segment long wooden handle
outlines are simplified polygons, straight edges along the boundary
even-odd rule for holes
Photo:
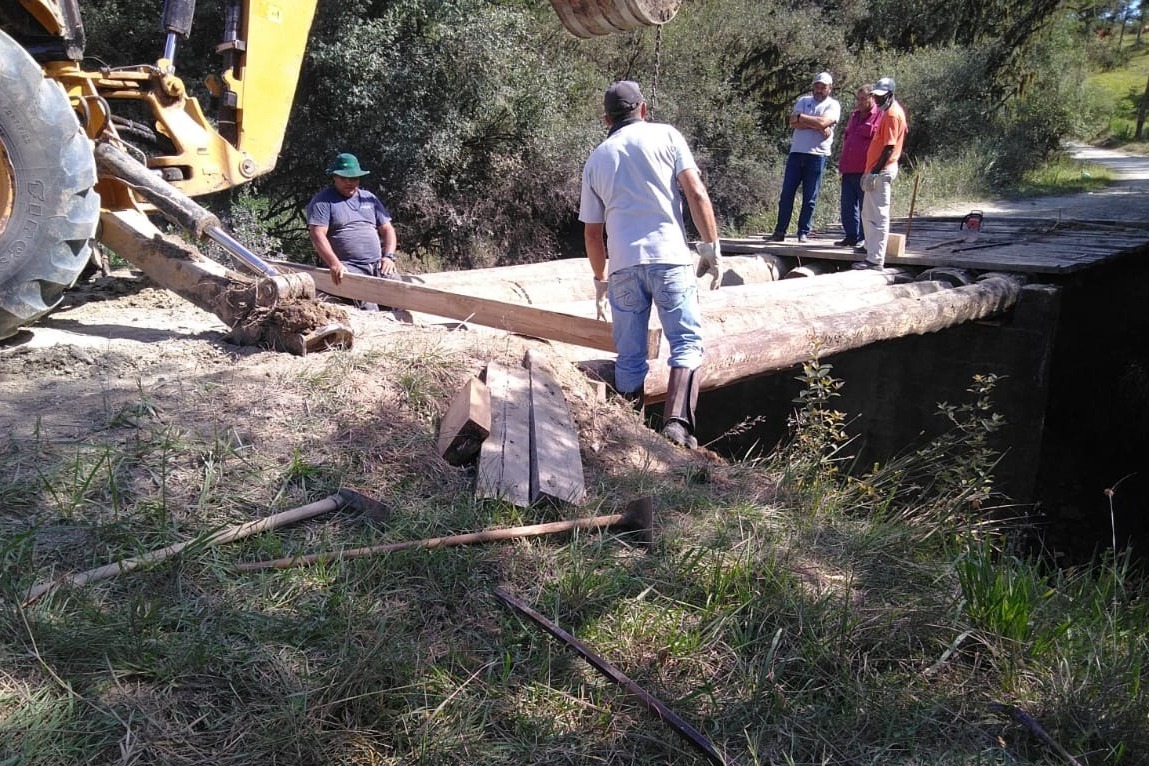
[[[579,529],[591,529],[612,526],[629,518],[626,513],[522,526],[393,543],[338,551],[324,552],[265,561],[261,561],[237,564],[236,568],[243,571],[251,571],[265,569],[279,569],[381,554],[414,548],[438,548],[490,542],[502,540],[559,533]]]
[[[912,194],[911,198],[905,235],[906,240],[908,241],[911,233],[914,213],[919,184],[921,177],[921,172],[915,176]]]
[[[229,542],[247,537],[251,535],[323,514],[338,509],[344,502],[340,495],[336,494],[316,502],[259,519],[225,528],[202,538],[197,538],[172,545],[61,578],[37,584],[28,591],[22,603],[26,606],[50,590],[65,584],[76,586],[112,577],[174,557],[190,546],[200,544],[205,546]]]

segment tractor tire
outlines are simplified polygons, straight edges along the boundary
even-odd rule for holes
[[[99,222],[100,200],[93,188],[97,179],[92,143],[82,130],[62,85],[44,77],[41,68],[15,40],[0,31],[0,339],[12,336],[23,326],[49,313],[62,299],[64,291],[71,287],[90,260],[91,241]]]

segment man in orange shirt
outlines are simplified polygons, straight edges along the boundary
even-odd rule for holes
[[[866,255],[865,261],[854,263],[854,268],[884,268],[886,250],[890,225],[892,184],[898,173],[898,161],[902,153],[907,127],[905,111],[894,97],[895,83],[893,77],[882,77],[875,85],[872,91],[875,104],[883,113],[876,132],[869,145],[866,161],[867,172],[861,181],[864,194],[862,213],[865,247],[858,249]]]

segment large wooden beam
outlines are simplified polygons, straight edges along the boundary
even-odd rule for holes
[[[490,362],[486,368],[485,379],[491,398],[491,433],[482,444],[477,467],[475,497],[482,499],[499,499],[524,508],[531,504],[530,470],[531,463],[530,406],[530,378],[527,369]]]
[[[450,464],[458,467],[469,462],[478,454],[484,440],[491,434],[491,399],[489,390],[483,381],[472,376],[456,395],[441,421],[437,452]]]
[[[595,294],[590,268],[585,258],[575,258],[528,264],[461,271],[439,272],[406,276],[409,281],[432,288],[521,304],[546,305],[581,300],[593,300]],[[780,279],[789,266],[773,254],[754,254],[724,258],[723,287],[768,283]],[[710,277],[698,281],[702,292],[709,292]]]
[[[817,291],[803,296],[795,296],[774,300],[763,300],[769,292],[757,290],[748,302],[721,307],[703,306],[703,339],[708,351],[713,342],[729,335],[758,331],[764,328],[791,327],[829,315],[856,311],[882,306],[901,299],[915,299],[947,289],[942,283],[931,281],[885,286],[875,289]]]
[[[595,319],[564,314],[538,308],[445,291],[400,281],[346,273],[337,286],[332,279],[328,269],[274,260],[276,266],[309,274],[319,291],[344,298],[373,302],[384,305],[482,325],[528,336],[547,339],[584,347],[613,352],[614,348],[610,324]],[[648,358],[657,357],[662,331],[651,329],[647,339]]]
[[[990,274],[975,284],[948,289],[919,297],[899,298],[877,306],[819,316],[782,326],[763,326],[755,330],[706,338],[701,385],[703,389],[712,389],[761,375],[792,368],[811,358],[817,342],[819,358],[823,358],[885,340],[940,331],[946,328],[1000,314],[1016,304],[1021,288],[1020,281],[1003,274]],[[649,401],[665,397],[668,375],[665,357],[652,364],[644,387]],[[588,373],[606,380],[613,380],[613,360],[587,360],[581,365]]]
[[[531,471],[531,501],[544,497],[551,500],[580,505],[586,498],[585,478],[579,445],[578,431],[566,402],[563,390],[548,360],[539,350],[528,350],[524,363],[530,375]]]

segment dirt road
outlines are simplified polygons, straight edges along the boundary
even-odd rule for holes
[[[1104,166],[1115,174],[1115,183],[1102,191],[1063,196],[1014,199],[977,200],[924,211],[928,215],[963,215],[976,208],[987,214],[1003,216],[1050,217],[1083,220],[1111,220],[1149,222],[1149,157],[1130,155],[1080,144],[1071,144],[1070,155],[1075,159]]]

